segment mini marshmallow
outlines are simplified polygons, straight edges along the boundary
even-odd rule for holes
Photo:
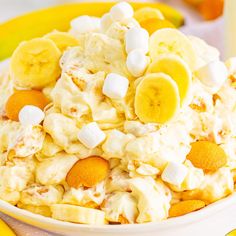
[[[92,122],[88,124],[83,126],[80,130],[78,134],[78,138],[80,142],[86,146],[87,148],[92,149],[99,145],[100,143],[104,141],[106,137],[105,133],[101,130],[96,122]]]
[[[103,94],[110,98],[115,99],[121,99],[125,97],[128,89],[129,84],[129,80],[126,78],[120,75],[113,73],[109,73],[111,74],[108,74],[104,82],[103,89]]]
[[[110,11],[111,16],[113,19],[113,20],[117,21],[121,21],[128,18],[132,18],[134,14],[133,8],[132,7],[129,3],[125,2],[119,2],[119,3],[113,6]]]
[[[95,31],[99,31],[101,27],[101,25],[100,18],[87,16],[88,15],[83,15],[85,16],[81,16],[74,19],[70,22],[72,32],[75,33],[82,34]]]
[[[149,50],[149,36],[148,32],[144,29],[143,28],[133,27],[126,32],[125,39],[126,52],[129,53],[133,50],[138,49],[143,51],[145,55]]]
[[[226,67],[224,63],[220,61],[216,60],[218,61],[213,61],[202,67],[198,69],[195,73],[199,80],[205,85],[209,87],[216,87],[218,88],[222,86],[222,85],[226,80],[228,76],[228,72]]]
[[[110,13],[108,13],[104,14],[101,18],[101,29],[105,32],[110,26],[114,21],[113,20]]]
[[[144,53],[142,50],[137,49],[132,51],[128,54],[128,56],[126,62],[127,67],[129,72],[135,77],[139,77],[143,75],[147,67],[148,63],[148,58]]]
[[[37,125],[41,123],[44,120],[45,116],[44,112],[39,108],[35,106],[31,105],[25,105],[20,111],[18,117],[21,124],[25,126],[30,125]]]
[[[161,177],[163,181],[168,182],[166,183],[172,184],[176,186],[180,186],[184,180],[187,175],[188,171],[187,167],[184,165],[180,163],[173,162],[169,162],[168,164],[162,173]]]

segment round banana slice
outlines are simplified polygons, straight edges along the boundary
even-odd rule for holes
[[[192,74],[190,69],[187,63],[182,59],[178,56],[173,54],[166,54],[158,57],[155,61],[150,64],[147,70],[147,73],[155,73],[162,72],[169,75],[173,80],[177,83],[180,95],[180,101],[181,105],[182,105],[189,92],[192,81]]]
[[[39,89],[44,87],[52,82],[56,81],[60,75],[59,58],[60,60],[61,53],[53,41],[48,39],[42,38],[37,38],[26,42],[21,43],[14,52],[11,59],[10,65],[11,75],[13,79],[16,86],[24,88],[34,88]]]
[[[105,215],[103,211],[95,209],[78,206],[66,204],[53,204],[51,207],[52,214],[52,218],[63,221],[67,221],[75,223],[89,224],[94,225],[101,225],[106,224]]]
[[[144,7],[142,8],[141,8],[135,11],[134,16],[134,17],[139,23],[145,20],[150,19],[164,19],[164,17],[161,11],[155,8],[149,7]]]
[[[180,98],[177,84],[169,75],[162,73],[155,73],[151,74],[148,74],[141,80],[137,86],[136,90],[134,106],[135,106],[135,112],[138,117],[142,122],[147,123],[158,123],[162,124],[165,123],[174,117],[180,106]]]
[[[60,50],[62,52],[63,52],[69,47],[78,46],[78,40],[70,34],[66,32],[65,32],[54,31],[50,33],[45,35],[44,37],[48,39],[51,39],[56,45]]]
[[[196,63],[196,55],[194,49],[190,40],[182,33],[179,30],[170,28],[166,28],[158,30],[150,36],[150,55],[152,59],[153,60],[154,60],[158,57],[163,54],[175,54],[179,56],[190,66],[190,67],[192,71],[195,67]]]

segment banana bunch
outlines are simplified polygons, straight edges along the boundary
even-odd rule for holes
[[[63,221],[67,221],[77,223],[89,224],[94,225],[101,225],[106,224],[105,216],[105,212],[104,212],[100,210],[89,208],[78,206],[66,204],[55,204],[51,206],[52,216],[55,219]]]
[[[188,97],[190,88],[192,81],[192,72],[196,65],[196,55],[193,46],[189,39],[178,30],[169,28],[161,29],[152,34],[150,38],[150,50],[149,52],[152,62],[147,69],[146,74],[135,82],[136,84],[136,92],[134,105],[136,114],[143,123],[158,123],[162,124],[167,122],[174,118],[176,113],[181,106],[185,105]]]

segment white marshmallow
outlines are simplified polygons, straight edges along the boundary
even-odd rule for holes
[[[132,7],[129,3],[125,2],[119,2],[119,3],[115,5],[111,8],[110,13],[113,19],[113,20],[117,21],[121,21],[128,18],[132,18],[134,14],[133,8]]]
[[[169,162],[165,169],[164,170],[161,176],[162,180],[168,183],[178,186],[180,186],[184,180],[188,173],[188,170],[186,166],[180,163],[173,162]]]
[[[226,80],[228,76],[228,72],[226,67],[224,63],[220,61],[216,60],[217,61],[213,61],[202,67],[198,69],[195,73],[199,80],[205,85],[209,87],[216,87],[218,88],[222,86],[222,85]]]
[[[132,51],[128,54],[128,56],[126,62],[127,67],[129,72],[135,77],[139,77],[143,75],[147,67],[149,61],[147,56],[145,56],[144,52],[141,50],[137,49]]]
[[[94,148],[99,145],[99,144],[105,140],[106,136],[104,132],[100,129],[96,122],[92,122],[88,124],[83,126],[80,130],[78,134],[78,138],[80,142],[86,146],[86,147],[90,149]]]
[[[126,32],[125,39],[126,52],[129,53],[133,50],[138,49],[142,50],[145,54],[149,51],[149,36],[148,32],[144,29],[143,28],[133,27]]]
[[[18,117],[21,124],[26,126],[27,125],[37,125],[41,123],[44,120],[45,116],[44,112],[39,108],[35,106],[31,105],[25,105],[20,111]]]
[[[104,14],[101,18],[101,29],[105,32],[110,26],[113,22],[113,20],[110,13],[108,13]]]
[[[108,74],[104,82],[103,89],[103,94],[113,99],[121,99],[125,97],[128,89],[129,84],[129,80],[126,78],[120,75],[113,73],[109,73],[111,74]]]
[[[74,19],[70,22],[72,32],[75,33],[82,34],[95,31],[99,31],[101,27],[101,25],[100,18],[87,16],[88,15],[83,15],[85,16],[81,16]]]

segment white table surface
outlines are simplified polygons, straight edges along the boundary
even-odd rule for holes
[[[210,43],[217,47],[223,52],[222,37],[222,19],[215,22],[207,23],[203,23],[201,18],[196,12],[191,9],[187,8],[181,4],[181,0],[160,0],[163,2],[169,3],[175,6],[184,12],[186,17],[186,26],[182,29],[189,34],[193,34],[201,37]],[[71,2],[75,2],[76,0],[72,1],[64,0],[0,0],[0,23],[6,20],[23,13],[42,7],[57,4],[55,3]],[[215,216],[215,220],[214,224],[210,223],[207,221],[199,223],[199,232],[192,232],[191,231],[191,227],[184,233],[180,236],[190,236],[189,232],[191,232],[191,236],[195,236],[199,235],[206,236],[210,235],[219,236],[223,236],[226,232],[234,227],[236,228],[236,222],[235,225],[229,220],[233,218],[236,219],[236,205],[234,211],[232,208],[230,212],[225,212],[220,218]],[[18,236],[54,236],[54,234],[48,233],[22,223],[15,220],[1,213],[0,214],[0,218],[4,219],[10,226],[14,229]],[[224,224],[225,227],[222,226],[222,231],[215,231],[215,226],[220,224]],[[217,34],[218,40],[215,39]],[[226,226],[227,230],[225,231]],[[85,1],[87,0],[80,0]]]

